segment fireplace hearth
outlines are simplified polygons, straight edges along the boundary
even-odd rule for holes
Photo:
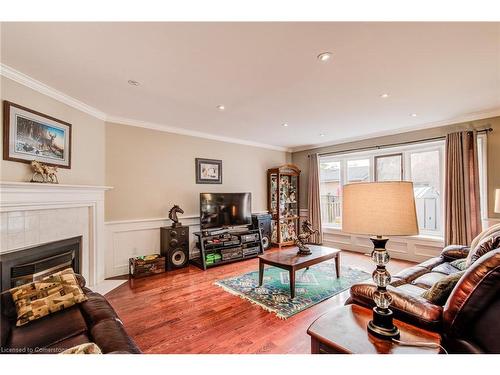
[[[76,274],[80,272],[80,264],[82,237],[79,236],[63,240],[52,242],[22,250],[0,254],[0,291],[4,291],[17,286],[38,280],[47,275],[69,267],[73,268]]]

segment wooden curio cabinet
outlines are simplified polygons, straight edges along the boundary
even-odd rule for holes
[[[298,167],[292,164],[286,164],[282,166],[268,170],[267,174],[268,184],[268,210],[272,217],[272,232],[271,243],[279,247],[295,245],[293,244],[299,232],[299,183],[300,171]]]

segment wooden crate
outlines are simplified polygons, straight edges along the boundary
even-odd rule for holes
[[[163,257],[158,254],[153,254],[155,255],[141,256],[142,257],[129,258],[129,275],[133,278],[139,278],[165,272],[165,257]]]

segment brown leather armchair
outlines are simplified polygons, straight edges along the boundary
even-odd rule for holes
[[[78,281],[88,299],[84,302],[34,321],[20,327],[16,326],[17,313],[9,291],[0,294],[0,353],[57,353],[77,345],[89,342],[93,342],[100,348],[103,353],[140,353],[139,349],[125,330],[115,311],[103,296],[85,287],[85,279],[77,274]]]
[[[388,289],[393,297],[392,309],[396,318],[433,331],[439,332],[442,336],[443,344],[449,352],[462,353],[500,353],[500,325],[497,320],[500,313],[500,249],[493,250],[481,257],[468,268],[455,287],[444,306],[436,305],[420,296],[423,292],[445,276],[460,271],[449,263],[467,256],[469,248],[465,246],[447,246],[439,257],[433,258],[417,265],[404,270],[394,276]],[[354,303],[370,307],[374,305],[372,296],[377,287],[372,283],[362,283],[351,286],[351,296],[345,304]]]

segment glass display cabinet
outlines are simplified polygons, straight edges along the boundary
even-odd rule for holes
[[[301,171],[298,167],[292,164],[286,164],[276,168],[269,169],[267,173],[268,183],[268,208],[269,212],[272,216],[272,230],[271,243],[279,247],[295,245],[293,244],[299,233],[299,179]]]

